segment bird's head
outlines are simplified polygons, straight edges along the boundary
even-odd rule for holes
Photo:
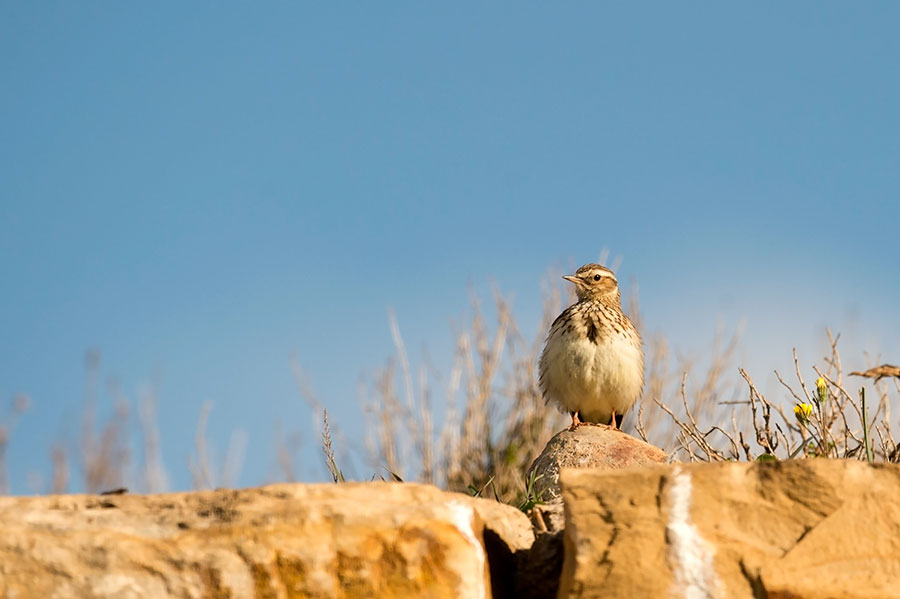
[[[619,301],[620,295],[615,275],[610,269],[598,264],[588,264],[579,268],[574,275],[562,276],[566,280],[574,284],[578,300]]]

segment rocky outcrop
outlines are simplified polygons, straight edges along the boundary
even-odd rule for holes
[[[563,561],[563,531],[565,524],[563,501],[559,480],[561,468],[576,468],[620,469],[632,466],[664,463],[667,457],[665,453],[622,432],[603,425],[584,424],[573,430],[563,430],[554,436],[528,470],[526,480],[533,480],[535,496],[541,501],[530,513],[536,532],[536,539],[530,551],[523,554],[518,587],[519,597],[556,597]]]
[[[622,432],[603,425],[584,424],[572,430],[566,429],[556,434],[548,443],[540,455],[532,464],[526,476],[526,480],[533,479],[536,494],[544,503],[538,506],[533,516],[538,529],[551,532],[562,530],[564,524],[559,476],[562,468],[592,468],[616,470],[632,466],[653,465],[667,462],[667,455],[659,449]]]
[[[900,492],[900,465],[870,465],[855,461],[813,459],[783,462],[747,464],[726,463],[663,466],[615,471],[563,470],[561,477],[566,516],[565,555],[559,597],[649,598],[692,597],[731,599],[791,598],[796,599],[868,599],[900,597],[900,509],[895,500]]]
[[[515,508],[422,485],[387,483],[351,483],[338,485],[276,485],[255,489],[144,496],[54,496],[35,498],[0,498],[0,597],[33,598],[105,597],[114,598],[181,597],[185,598],[404,597],[490,598],[493,584],[495,596],[512,596],[518,553],[528,548],[533,540],[528,519]]]
[[[816,459],[771,463],[669,464],[609,469],[561,469],[565,530],[532,535],[530,520],[513,507],[412,483],[349,483],[337,485],[276,485],[254,489],[144,496],[65,496],[0,498],[0,598],[258,598],[262,599],[386,597],[559,598],[848,599],[900,598],[900,466]],[[625,436],[608,430],[584,436]]]

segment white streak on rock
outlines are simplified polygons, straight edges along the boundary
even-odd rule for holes
[[[692,490],[691,476],[676,466],[673,471],[672,481],[669,487],[669,522],[666,529],[669,548],[668,558],[675,576],[675,585],[672,596],[679,599],[717,599],[722,597],[721,585],[715,570],[713,560],[715,550],[702,536],[691,520],[690,509]]]
[[[478,566],[477,571],[471,573],[471,578],[464,581],[466,592],[465,597],[471,597],[475,599],[485,599],[489,596],[486,581],[487,571],[485,550],[481,542],[476,536],[474,530],[475,511],[472,507],[457,501],[450,501],[448,505],[451,521],[463,535],[470,544],[478,557]]]

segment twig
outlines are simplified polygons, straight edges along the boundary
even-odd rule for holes
[[[870,444],[867,417],[867,410],[865,392],[865,387],[860,387],[860,398],[862,414],[862,421],[864,441],[865,452],[867,460],[870,464],[873,462],[873,458],[872,449]]]

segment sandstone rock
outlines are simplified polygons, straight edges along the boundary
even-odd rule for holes
[[[812,599],[900,598],[900,508],[894,500],[900,493],[900,465],[875,465],[843,460],[812,459],[783,462],[747,464],[726,463],[661,466],[616,471],[564,470],[561,477],[566,508],[565,555],[559,597],[608,597],[743,599],[775,598]]]
[[[560,500],[559,474],[561,468],[594,468],[619,469],[631,466],[664,463],[668,460],[666,454],[659,449],[622,432],[603,425],[595,425],[585,424],[573,430],[566,429],[556,434],[548,443],[541,454],[529,468],[528,477],[533,472],[536,478],[535,488],[541,498],[547,503],[553,503]]]
[[[534,528],[539,533],[551,533],[564,530],[565,524],[565,514],[562,497],[558,497],[547,503],[535,505],[529,514]]]
[[[485,524],[486,532],[496,538],[513,553],[528,550],[534,542],[534,534],[527,516],[519,510],[494,500],[471,497],[454,493],[442,493],[462,501],[470,503]]]
[[[514,596],[517,599],[544,599],[556,597],[563,563],[563,532],[541,533],[536,535],[535,541],[528,551],[522,553],[518,565]]]
[[[523,575],[523,569],[530,567],[531,548],[535,541],[535,536],[529,519],[523,512],[508,505],[486,499],[479,499],[462,496],[465,500],[469,500],[485,525],[483,538],[488,557],[493,596],[494,599],[524,599],[544,596],[524,594],[519,591],[518,584]]]
[[[182,597],[186,598],[401,597],[491,597],[489,566],[484,544],[486,540],[513,556],[530,545],[530,523],[517,509],[424,485],[387,483],[350,483],[338,485],[276,485],[255,489],[159,495],[14,497],[0,498],[0,597],[32,598],[105,597],[125,598]],[[504,584],[511,589],[515,581],[499,579],[497,590],[502,594]]]
[[[535,493],[545,503],[536,505],[529,513],[537,534],[530,551],[523,553],[520,563],[517,591],[519,597],[556,597],[563,560],[563,530],[565,526],[565,514],[559,483],[560,470],[567,467],[582,468],[598,467],[616,469],[638,465],[663,463],[667,460],[665,453],[624,433],[605,426],[585,424],[574,430],[563,430],[551,439],[529,469],[527,477],[535,476]]]

